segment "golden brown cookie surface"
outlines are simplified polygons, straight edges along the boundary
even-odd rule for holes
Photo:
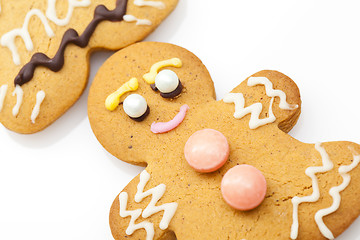
[[[157,27],[161,22],[176,6],[177,0],[148,1],[130,0],[109,0],[105,1],[87,0],[77,1],[79,0],[58,1],[54,0],[24,1],[1,1],[0,28],[0,54],[2,61],[0,68],[0,121],[6,128],[21,133],[32,133],[42,130],[57,119],[70,107],[76,102],[86,86],[89,70],[89,57],[91,52],[97,49],[107,49],[116,50],[143,39]],[[32,59],[35,53],[43,53],[52,60],[40,55]],[[68,32],[69,28],[73,28],[76,32]],[[45,66],[37,64],[46,62]],[[16,84],[20,86],[15,88]]]
[[[300,142],[286,134],[295,124],[299,116],[301,102],[298,88],[290,78],[276,71],[261,71],[248,78],[232,91],[235,95],[227,95],[223,101],[215,101],[212,80],[205,67],[193,54],[182,48],[172,45],[160,43],[138,43],[118,52],[105,63],[98,73],[91,88],[89,98],[89,117],[94,132],[99,141],[108,151],[121,160],[134,164],[147,165],[146,171],[132,181],[115,200],[110,212],[110,225],[115,239],[145,239],[154,229],[154,239],[161,239],[165,235],[172,240],[174,233],[178,239],[274,239],[287,239],[291,236],[298,239],[323,239],[327,227],[335,237],[346,229],[359,214],[354,194],[359,191],[359,169],[357,160],[360,149],[358,145],[348,142],[336,142],[317,144],[307,144]],[[245,212],[233,209],[223,201],[220,189],[221,181],[226,171],[239,164],[249,164],[260,170],[265,176],[267,183],[267,192],[264,202],[253,210]],[[223,167],[212,173],[198,173],[187,164],[184,155],[184,146],[190,136],[195,132],[207,128],[218,130],[227,138],[230,148],[230,157]],[[182,62],[182,67],[166,67],[176,73],[184,87],[182,94],[173,99],[166,99],[160,96],[159,92],[154,92],[143,77],[155,63],[178,57]],[[121,102],[130,94],[138,94],[144,97],[150,109],[150,114],[141,122],[137,122],[128,117],[120,104],[113,112],[105,108],[106,98],[131,78],[138,78],[139,88],[119,98]],[[168,219],[169,226],[163,231],[160,230],[164,215],[174,209],[173,205],[167,205],[169,210],[157,212],[147,217],[138,217],[151,205],[152,199],[163,183],[166,187],[154,205],[159,206],[176,203],[177,207],[173,217]],[[173,120],[185,103],[190,107],[180,125],[167,133],[156,134],[151,131],[152,122],[167,122]],[[324,225],[314,219],[339,200],[337,190],[341,196],[339,208],[323,217]],[[242,109],[262,105],[258,121],[254,109],[250,114],[240,117]],[[345,181],[351,177],[348,185],[341,191],[335,188]],[[234,117],[235,107],[231,100],[237,101],[237,118]],[[286,101],[279,91],[274,95],[273,91],[279,90],[286,95]],[[245,103],[244,108],[239,107],[242,98]],[[287,110],[281,102],[290,104]],[[141,199],[142,191],[149,194]],[[333,187],[335,194],[328,194]],[[300,224],[296,228],[296,218]],[[139,190],[139,185],[145,188]],[[265,123],[256,126],[260,122]]]

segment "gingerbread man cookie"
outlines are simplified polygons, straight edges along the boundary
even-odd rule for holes
[[[178,0],[159,0],[155,1],[143,0],[72,0],[62,1],[50,0],[32,1],[24,0],[10,1],[2,0],[0,16],[0,55],[2,59],[0,66],[0,121],[6,128],[21,133],[33,133],[43,129],[53,122],[75,103],[82,93],[86,85],[89,73],[89,57],[91,52],[97,49],[105,49],[116,50],[143,39],[155,29],[161,22],[176,6]]]
[[[296,123],[301,111],[301,102],[298,88],[290,78],[279,72],[266,70],[258,72],[244,81],[220,101],[216,101],[212,80],[206,68],[196,56],[181,47],[168,44],[147,42],[135,44],[116,53],[101,67],[90,89],[88,108],[90,123],[97,138],[107,150],[122,161],[147,167],[144,171],[126,186],[124,190],[116,197],[110,211],[110,227],[115,239],[291,239],[333,239],[344,231],[360,213],[357,196],[360,191],[360,146],[350,142],[328,142],[312,144],[302,143],[287,134]]]

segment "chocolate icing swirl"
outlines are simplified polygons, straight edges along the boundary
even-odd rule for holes
[[[127,5],[128,0],[117,0],[116,4],[116,8],[113,10],[109,10],[103,5],[98,5],[95,10],[94,17],[84,31],[80,37],[75,29],[68,29],[64,34],[58,50],[54,57],[51,59],[43,53],[37,53],[33,55],[30,61],[25,65],[22,68],[16,77],[13,84],[22,86],[24,84],[30,81],[33,77],[35,69],[39,66],[43,66],[49,69],[54,72],[57,72],[61,70],[64,64],[64,53],[67,46],[72,43],[82,48],[86,47],[89,43],[90,39],[97,27],[100,22],[107,20],[113,22],[118,21],[122,21],[123,17],[126,13]]]

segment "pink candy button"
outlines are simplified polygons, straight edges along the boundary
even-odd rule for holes
[[[234,167],[227,171],[222,180],[221,186],[221,190],[224,200],[232,207],[239,210],[245,211],[253,209],[260,205],[265,198],[267,186],[265,178],[261,172],[253,166],[247,165],[239,165]]]
[[[211,129],[204,129],[194,133],[188,140],[185,145],[184,154],[185,152],[185,157],[190,166],[197,171],[206,173],[215,171],[224,165],[227,160],[229,156],[229,145],[226,138],[223,134],[218,131]]]

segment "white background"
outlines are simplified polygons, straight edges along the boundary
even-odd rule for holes
[[[218,100],[248,76],[262,69],[272,69],[281,71],[291,77],[300,88],[303,103],[301,116],[291,135],[304,142],[348,140],[360,143],[360,113],[359,109],[360,73],[360,18],[358,1],[308,0],[297,1],[291,0],[253,0],[249,1],[221,0],[181,0],[173,14],[146,40],[170,42],[184,47],[192,51],[202,60],[209,70],[215,83]],[[80,99],[62,118],[40,133],[26,136],[10,132],[0,126],[0,239],[10,240],[31,239],[42,240],[71,239],[112,239],[108,224],[108,214],[112,201],[127,183],[140,172],[141,168],[128,165],[115,158],[103,149],[92,133],[87,116],[87,89]],[[111,53],[95,53],[91,59],[91,81],[100,65]],[[360,239],[360,218],[339,239]]]

